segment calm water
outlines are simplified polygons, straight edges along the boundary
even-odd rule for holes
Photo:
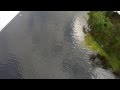
[[[14,79],[21,78],[32,78],[53,79],[57,78],[62,79],[60,78],[73,79],[79,79],[77,78],[84,79],[91,78],[91,67],[89,63],[88,57],[86,56],[86,52],[84,48],[81,47],[81,40],[82,42],[84,36],[81,31],[82,26],[85,24],[85,16],[87,12],[74,12],[71,11],[67,12],[54,12],[49,12],[45,11],[45,12],[41,11],[37,12],[33,11],[34,12],[29,11],[31,12],[20,12],[12,22],[6,27],[4,29],[0,34],[0,78],[16,78]]]

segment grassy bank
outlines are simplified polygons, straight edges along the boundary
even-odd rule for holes
[[[89,15],[88,24],[91,30],[86,36],[85,38],[86,44],[86,45],[90,46],[90,50],[91,49],[98,52],[102,57],[105,57],[105,60],[109,63],[106,63],[110,65],[113,70],[113,72],[118,73],[120,73],[120,21],[119,23],[120,19],[118,15],[117,17],[117,13],[115,17],[113,12],[107,12],[97,11],[93,11],[95,12],[90,12]]]

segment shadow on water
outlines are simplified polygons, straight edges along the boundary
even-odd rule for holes
[[[0,79],[18,79],[22,78],[21,74],[20,71],[21,73],[20,69],[19,64],[17,60],[19,59],[16,55],[8,50],[7,45],[7,39],[4,32],[1,32],[0,35],[0,43],[1,41],[0,46],[1,47],[3,48],[0,48]]]

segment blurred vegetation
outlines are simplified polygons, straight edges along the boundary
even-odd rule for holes
[[[116,73],[120,72],[120,15],[118,13],[111,11],[90,11],[92,12],[88,13],[89,17],[88,22],[88,26],[89,26],[91,30],[90,30],[89,34],[87,34],[85,38],[86,38],[86,40],[87,44],[91,46],[91,50],[92,49],[98,52],[100,55],[105,57],[105,58],[108,62],[112,68],[114,70],[112,71]]]

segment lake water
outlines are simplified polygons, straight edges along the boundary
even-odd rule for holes
[[[87,12],[81,11],[76,11],[78,12],[72,11],[41,11],[23,11],[18,14],[1,32],[0,35],[0,78],[17,79],[23,79],[21,78],[28,79],[59,79],[86,79],[93,78],[93,71],[91,67],[88,55],[91,52],[89,52],[85,49],[82,46],[82,41],[84,41],[84,34],[82,31],[82,26],[87,24],[86,23],[86,16]]]

